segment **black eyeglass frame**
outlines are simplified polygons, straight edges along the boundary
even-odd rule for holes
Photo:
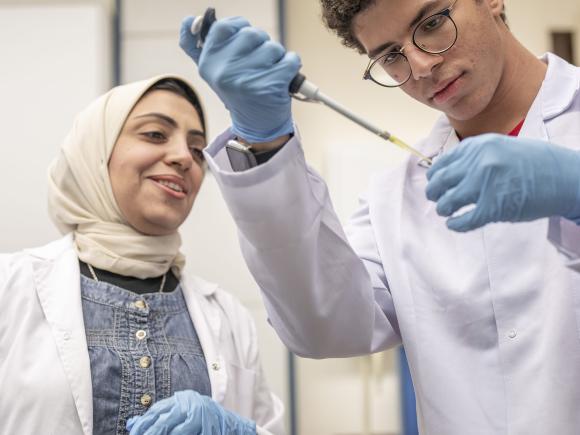
[[[442,11],[424,18],[420,23],[418,23],[413,31],[412,40],[413,45],[423,52],[430,54],[440,54],[446,52],[454,46],[458,38],[458,29],[457,25],[451,16],[451,14],[458,0],[454,0],[454,2],[448,7]],[[364,80],[370,80],[380,86],[390,88],[394,88],[399,87],[406,83],[412,76],[412,71],[407,57],[402,50],[386,53],[374,59],[371,59],[364,72],[363,77]],[[445,49],[437,51],[430,51],[423,48],[416,42],[416,33],[422,24],[438,16],[443,16],[449,19],[455,28],[455,37],[452,43]],[[397,85],[386,85],[377,81],[371,76],[370,71],[377,62],[386,57],[395,54],[402,56],[409,65],[409,75],[404,81]]]

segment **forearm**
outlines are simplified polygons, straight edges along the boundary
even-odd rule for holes
[[[277,159],[251,171],[233,173],[219,167],[214,158],[220,147],[213,143],[208,150],[210,167],[217,179],[227,204],[238,225],[243,254],[253,275],[265,295],[266,305],[272,324],[286,345],[297,354],[312,357],[348,356],[366,353],[372,350],[375,331],[388,329],[395,336],[388,320],[374,300],[373,286],[364,264],[350,245],[332,208],[325,183],[306,166],[297,138],[293,138],[281,151]],[[360,313],[358,322],[350,322],[353,309]],[[345,336],[358,338],[350,341],[344,340]]]

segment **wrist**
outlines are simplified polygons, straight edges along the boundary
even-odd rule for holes
[[[574,174],[570,179],[564,180],[565,184],[569,184],[570,192],[569,196],[570,200],[568,210],[563,215],[564,218],[571,220],[580,225],[580,152],[573,150],[565,149],[570,154],[562,162],[571,166],[565,171],[562,172],[565,174]]]
[[[266,131],[262,128],[258,129],[248,128],[237,123],[232,116],[232,126],[231,130],[234,135],[244,140],[248,143],[254,145],[258,145],[257,151],[268,146],[264,144],[269,144],[294,133],[294,126],[291,116],[281,125]]]
[[[281,147],[286,144],[293,135],[291,134],[287,134],[266,142],[251,142],[247,140],[242,137],[236,136],[234,139],[250,148],[255,155],[261,153],[275,150]]]

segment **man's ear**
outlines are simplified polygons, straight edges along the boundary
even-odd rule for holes
[[[487,2],[491,12],[494,17],[500,17],[501,14],[504,10],[504,4],[505,6],[504,0],[486,0],[486,3]]]

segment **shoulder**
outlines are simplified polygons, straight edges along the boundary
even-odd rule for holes
[[[55,259],[65,252],[73,248],[72,233],[61,238],[39,247],[25,249],[11,253],[4,253],[0,254],[0,282],[6,281],[7,277],[29,267],[32,261],[51,261]]]
[[[218,284],[204,279],[188,271],[186,267],[180,279],[182,283],[183,291],[196,298],[209,308],[219,309],[230,322],[239,325],[251,323],[252,319],[248,311],[238,299],[233,294],[222,288]]]

